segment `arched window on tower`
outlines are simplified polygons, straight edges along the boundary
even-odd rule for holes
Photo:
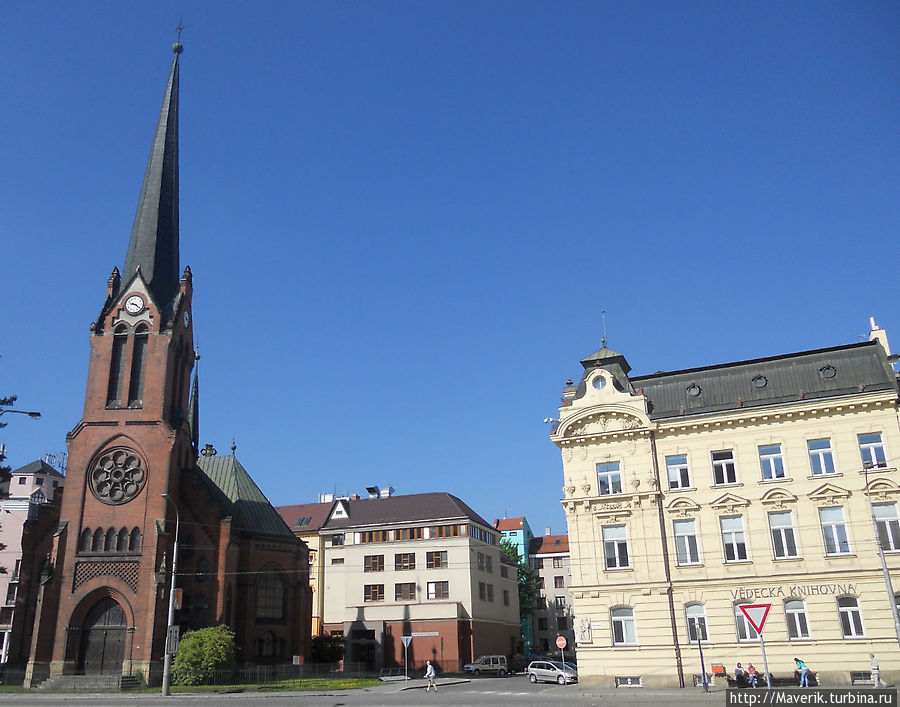
[[[109,528],[106,533],[105,540],[105,546],[104,548],[106,552],[115,552],[117,534],[115,528]]]
[[[113,340],[107,401],[107,407],[119,407],[122,401],[127,343],[127,327],[123,323],[116,328]]]
[[[103,550],[104,532],[102,528],[97,528],[94,533],[91,550],[95,552],[100,552]]]
[[[129,534],[127,529],[123,527],[119,530],[117,538],[116,549],[117,552],[125,552],[128,548],[128,544]]]
[[[141,534],[140,529],[136,527],[132,529],[129,540],[129,545],[128,547],[129,551],[139,551],[141,544]]]
[[[92,532],[90,528],[86,528],[82,531],[79,546],[80,551],[87,552],[91,550]]]
[[[128,403],[128,408],[142,408],[144,385],[148,340],[148,329],[146,325],[139,325],[135,333],[133,350]]]

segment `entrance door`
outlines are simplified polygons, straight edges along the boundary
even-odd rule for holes
[[[112,599],[107,598],[99,602],[88,614],[85,620],[82,633],[83,637],[79,669],[86,674],[99,674],[104,673],[121,674],[124,655],[126,621],[124,610]]]

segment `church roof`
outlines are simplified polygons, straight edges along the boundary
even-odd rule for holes
[[[172,49],[175,53],[144,178],[122,275],[123,284],[128,284],[139,267],[159,307],[165,311],[177,292],[179,285],[179,204],[178,149],[179,57],[182,50],[181,44],[175,44]]]
[[[223,456],[201,457],[197,463],[201,473],[201,477],[213,486],[223,497],[222,501],[226,515],[231,515],[233,528],[260,534],[274,536],[294,537],[292,532],[234,455]]]

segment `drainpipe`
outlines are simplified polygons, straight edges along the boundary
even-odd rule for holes
[[[669,606],[670,625],[680,688],[685,688],[685,683],[681,648],[678,639],[673,587],[671,577],[667,536],[663,504],[663,495],[657,453],[655,435],[650,429],[650,439],[653,469],[657,484],[658,502],[658,516],[664,564],[667,597]]]

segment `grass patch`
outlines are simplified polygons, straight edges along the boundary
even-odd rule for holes
[[[213,685],[201,686],[172,686],[172,692],[187,693],[232,693],[236,692],[305,691],[358,689],[377,685],[381,682],[374,678],[351,678],[306,678],[273,682],[262,685],[256,684]]]

